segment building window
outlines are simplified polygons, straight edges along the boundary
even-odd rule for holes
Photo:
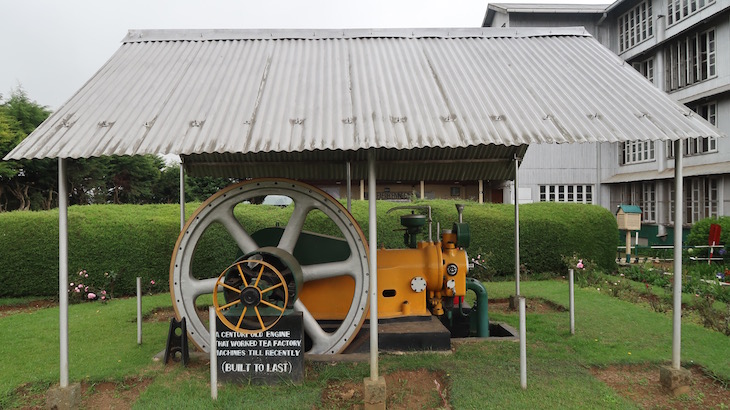
[[[540,202],[558,202],[581,203],[593,204],[592,189],[592,185],[539,185],[540,197]]]
[[[619,52],[622,52],[640,43],[653,36],[653,21],[651,1],[642,1],[636,6],[618,18],[619,36]]]
[[[684,156],[690,156],[703,154],[717,152],[717,139],[714,137],[697,137],[684,140]],[[717,104],[714,102],[691,106],[690,108],[695,112],[704,118],[713,125],[717,126]],[[674,158],[674,143],[671,141],[667,141],[667,153],[669,158]]]
[[[636,205],[640,207],[642,211],[642,220],[646,222],[656,222],[656,216],[657,201],[656,192],[656,187],[654,182],[639,182],[635,183],[625,184],[622,186],[620,202],[624,204]]]
[[[718,180],[714,178],[702,177],[698,178],[689,178],[684,180],[684,191],[683,218],[685,224],[692,224],[697,222],[702,219],[710,217],[717,217],[719,208]],[[670,222],[674,222],[675,203],[674,198],[674,185],[670,183],[670,213],[669,218]]]
[[[655,159],[654,146],[654,141],[631,141],[622,143],[621,148],[619,162],[620,165],[639,163],[652,161]]]
[[[716,47],[715,32],[714,28],[703,32],[692,34],[670,44],[665,51],[666,79],[666,91],[673,91],[708,79],[716,76]]]
[[[667,24],[671,25],[681,20],[714,3],[715,3],[715,0],[668,0],[667,12]]]
[[[456,197],[460,196],[460,187],[451,187],[450,190],[450,194],[452,197]]]
[[[632,64],[635,69],[650,81],[653,83],[654,81],[654,60],[655,59],[651,58],[646,60],[638,62],[635,62]]]

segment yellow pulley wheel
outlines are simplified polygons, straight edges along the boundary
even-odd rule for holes
[[[218,317],[227,327],[240,333],[249,334],[261,333],[275,325],[284,314],[289,300],[289,293],[287,284],[281,272],[271,264],[261,260],[246,259],[233,264],[220,275],[215,284],[213,303]],[[218,297],[224,297],[225,303],[221,304]]]

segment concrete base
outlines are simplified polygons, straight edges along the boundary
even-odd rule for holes
[[[364,410],[386,410],[386,400],[387,396],[385,379],[381,377],[374,381],[369,377],[364,379]]]
[[[76,409],[79,407],[81,400],[81,388],[80,383],[75,383],[64,388],[56,386],[49,389],[46,396],[46,408],[52,410],[59,410]]]
[[[660,366],[660,383],[664,389],[670,392],[674,395],[679,395],[689,393],[691,381],[691,373],[688,369],[682,368],[676,369],[670,366]]]

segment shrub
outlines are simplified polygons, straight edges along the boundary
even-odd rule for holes
[[[155,290],[168,289],[170,259],[179,231],[179,207],[174,205],[89,205],[70,207],[69,212],[69,272],[77,272],[83,269],[93,273],[114,272],[113,292],[117,297],[136,293],[136,277],[141,276],[144,284],[156,280]],[[541,203],[520,206],[521,261],[528,272],[565,272],[563,257],[574,254],[591,261],[603,270],[613,270],[617,231],[615,219],[609,211],[593,205]],[[0,213],[0,280],[4,285],[0,290],[0,297],[56,295],[58,290],[58,209],[53,211]],[[512,205],[467,203],[464,213],[464,221],[470,224],[472,239],[468,252],[470,256],[482,255],[486,260],[487,276],[514,274],[514,209]],[[197,247],[193,265],[194,276],[210,277],[218,274],[237,258],[238,248],[222,227],[214,224],[203,235]],[[287,221],[293,208],[244,204],[237,207],[235,213],[249,233]],[[404,248],[398,212],[387,214],[389,209],[403,204],[379,201],[377,208],[378,226],[378,243],[390,248]],[[416,201],[416,205],[432,205],[434,239],[437,239],[436,222],[445,230],[458,218],[453,201],[436,200],[432,201]],[[322,233],[336,234],[334,226],[324,214],[315,211],[307,219],[304,229]],[[367,236],[368,201],[353,201],[352,213]],[[90,278],[89,285],[99,289],[108,285],[100,278]],[[190,213],[195,208],[189,204]]]

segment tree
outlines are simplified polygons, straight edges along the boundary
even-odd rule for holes
[[[115,204],[124,203],[149,203],[153,201],[153,188],[160,176],[160,171],[164,166],[164,162],[160,157],[153,155],[145,155],[143,156],[114,156],[110,158],[107,186],[110,194],[110,202]]]
[[[22,160],[0,162],[0,210],[8,210],[8,193],[15,197],[13,207],[22,210],[31,209],[31,190],[48,193],[48,197],[52,198],[54,185],[47,179],[48,170],[55,167],[53,160]],[[49,116],[50,112],[48,108],[30,100],[23,88],[19,87],[12,91],[10,99],[0,105],[0,155],[3,157],[9,152]]]

